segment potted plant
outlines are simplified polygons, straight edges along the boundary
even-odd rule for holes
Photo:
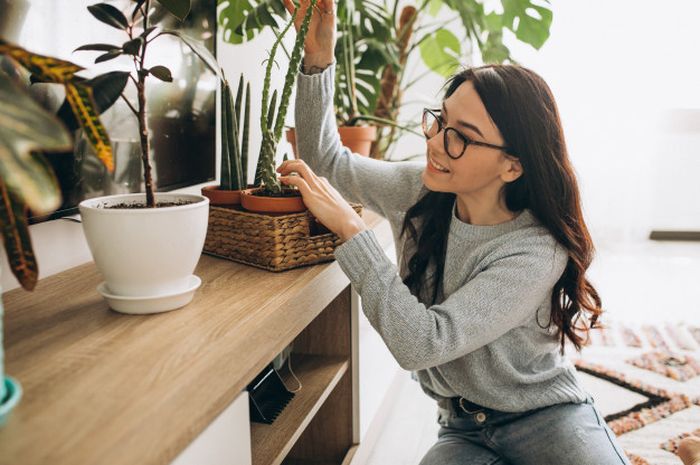
[[[285,79],[278,107],[276,91],[270,100],[271,73],[277,51],[283,38],[294,23],[296,12],[278,37],[271,49],[267,63],[262,95],[262,107],[260,124],[262,133],[261,149],[256,171],[255,185],[260,187],[244,190],[241,194],[241,204],[246,210],[264,213],[287,213],[300,212],[306,210],[300,192],[295,188],[288,186],[282,186],[276,175],[276,154],[278,145],[281,138],[292,90],[301,60],[301,53],[308,30],[310,20],[317,0],[312,0],[303,20],[295,41]]]
[[[20,76],[20,68],[12,65],[13,73],[0,73],[0,221],[3,225],[2,237],[10,268],[22,287],[29,291],[34,290],[38,277],[38,265],[33,250],[27,222],[27,208],[37,215],[49,214],[61,205],[61,193],[57,181],[41,151],[64,152],[73,148],[70,134],[57,118],[38,105],[23,88],[12,82]],[[96,152],[103,156],[102,162],[111,170],[112,162],[110,144],[98,116],[100,112],[93,98],[93,83],[98,82],[102,91],[108,81],[114,83],[114,75],[99,76],[91,82],[75,75],[81,68],[75,64],[50,57],[33,54],[19,47],[0,40],[0,55],[11,57],[10,64],[21,65],[32,73],[33,80],[61,84],[66,88],[67,103],[65,108],[75,108],[75,114],[70,114],[73,121],[78,121],[91,136],[87,140],[97,143]],[[17,380],[5,375],[2,337],[3,307],[0,299],[0,427],[6,422],[10,412],[17,404],[21,396],[21,386]],[[101,97],[102,111],[112,104]]]
[[[106,3],[99,3],[88,7],[89,12],[98,20],[125,33],[127,39],[122,45],[102,44],[89,44],[77,49],[103,52],[94,62],[108,61],[120,56],[131,56],[137,73],[130,77],[136,88],[138,101],[135,105],[123,96],[129,108],[138,120],[139,136],[145,188],[145,194],[129,194],[106,196],[85,200],[79,204],[84,232],[95,262],[106,281],[98,289],[114,310],[126,313],[155,313],[179,308],[189,303],[202,280],[192,274],[201,254],[206,234],[209,202],[206,196],[176,193],[156,193],[151,170],[150,138],[146,117],[146,80],[152,76],[166,82],[172,81],[171,70],[161,65],[146,67],[145,60],[148,46],[162,34],[171,34],[179,37],[196,52],[195,46],[176,31],[160,31],[150,23],[154,3],[150,0],[136,0],[129,19],[118,9]],[[189,14],[190,0],[158,0],[159,5],[181,20]]]
[[[228,82],[223,78],[221,97],[221,178],[219,185],[202,187],[202,194],[209,198],[212,206],[231,206],[240,204],[240,194],[242,190],[248,188],[247,174],[249,147],[250,114],[251,96],[250,83],[246,83],[243,75],[241,75],[238,86],[237,94],[234,102]],[[245,86],[245,98],[243,91]]]
[[[485,63],[499,63],[512,60],[509,49],[503,44],[503,31],[507,29],[513,32],[517,39],[539,49],[547,40],[553,12],[545,5],[536,4],[529,0],[502,0],[499,8],[487,14],[483,1],[443,0],[420,1],[418,7],[399,0],[340,0],[338,8],[338,44],[336,48],[336,111],[341,139],[346,144],[344,126],[355,126],[361,122],[373,122],[378,128],[377,138],[372,144],[370,157],[388,160],[391,149],[403,133],[407,131],[420,135],[416,130],[417,124],[400,123],[399,118],[404,93],[429,73],[450,76],[461,66],[463,57],[473,49],[479,51]],[[286,13],[280,0],[251,0],[244,2],[229,0],[218,0],[220,6],[219,21],[228,42],[236,44],[253,39],[265,26],[279,30],[278,18],[284,18]],[[427,70],[411,80],[405,71],[411,57],[418,54]],[[451,10],[449,17],[437,15],[443,7]],[[461,28],[455,29],[453,22],[461,22]],[[357,106],[352,103],[357,98]]]

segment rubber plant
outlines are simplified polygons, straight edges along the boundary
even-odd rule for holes
[[[262,134],[262,139],[260,153],[256,170],[256,186],[262,184],[262,188],[255,193],[259,196],[268,196],[275,197],[298,194],[295,188],[289,187],[282,187],[276,175],[276,153],[281,137],[292,91],[301,61],[303,45],[307,34],[311,16],[318,0],[311,0],[310,6],[307,10],[296,38],[287,70],[281,95],[277,105],[277,91],[273,92],[272,98],[270,98],[271,74],[276,54],[284,37],[294,23],[294,16],[287,24],[278,36],[270,51],[267,63],[262,95],[262,107],[260,123]]]
[[[38,278],[38,264],[33,250],[27,222],[27,209],[38,215],[51,213],[61,205],[61,194],[55,175],[41,151],[64,152],[72,149],[72,140],[69,132],[56,116],[51,114],[32,99],[25,89],[13,81],[19,77],[19,67],[13,66],[15,77],[0,71],[0,224],[2,228],[2,237],[10,268],[23,288],[30,291],[34,289]],[[70,62],[31,53],[15,45],[0,41],[0,54],[11,58],[11,63],[20,64],[32,72],[33,80],[61,84],[65,87],[73,121],[79,121],[109,172],[113,169],[113,163],[110,143],[98,116],[99,112],[93,98],[93,89],[87,80],[76,75],[82,68]],[[17,403],[21,395],[21,387],[17,381],[5,375],[2,336],[3,308],[0,300],[0,426],[6,422],[9,412]]]
[[[162,30],[151,24],[151,17],[155,11],[151,6],[156,2],[181,21],[189,14],[191,6],[190,0],[132,0],[133,7],[129,18],[117,8],[107,3],[99,3],[88,7],[88,11],[98,20],[125,33],[127,40],[120,45],[115,44],[93,43],[79,47],[76,51],[96,51],[104,52],[95,59],[95,63],[105,62],[121,56],[130,56],[134,66],[134,73],[129,75],[137,93],[137,103],[133,105],[123,93],[121,96],[138,121],[139,138],[146,196],[146,208],[156,208],[154,192],[156,187],[153,180],[150,156],[150,135],[146,119],[146,82],[150,75],[164,82],[173,82],[172,73],[166,66],[160,65],[146,67],[145,61],[149,45],[160,36],[173,35],[178,37],[202,58],[199,54],[204,47],[175,30]]]
[[[395,142],[404,131],[416,129],[417,124],[403,123],[398,120],[405,92],[430,72],[448,77],[462,66],[465,57],[473,48],[479,51],[485,63],[514,62],[509,49],[502,43],[505,30],[513,32],[518,40],[539,49],[548,39],[553,15],[547,1],[521,0],[502,0],[490,3],[495,9],[487,13],[484,0],[417,0],[413,2],[398,0],[340,0],[338,4],[338,44],[336,50],[337,73],[335,106],[339,126],[370,121],[379,126],[381,135],[372,147],[372,158],[386,158]],[[224,39],[235,44],[254,39],[265,27],[278,31],[286,13],[281,0],[219,0],[219,20]],[[414,78],[406,72],[407,65],[416,54],[428,69]],[[454,23],[461,23],[461,27],[455,27]]]

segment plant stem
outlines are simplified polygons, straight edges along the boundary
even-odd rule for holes
[[[140,51],[138,63],[138,80],[137,84],[138,100],[138,114],[139,132],[142,155],[142,161],[146,194],[146,203],[148,208],[155,208],[154,187],[149,157],[150,151],[150,143],[147,125],[146,110],[145,82],[147,74],[145,67],[145,63],[146,51],[148,43],[144,40]],[[148,13],[150,10],[150,0],[146,0],[145,5],[145,14],[143,11],[143,30],[145,31],[148,27]]]

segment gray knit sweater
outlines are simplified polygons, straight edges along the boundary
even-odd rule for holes
[[[491,226],[471,225],[460,220],[452,209],[443,282],[437,303],[426,307],[401,281],[406,275],[405,257],[412,257],[411,246],[399,235],[405,213],[427,190],[420,179],[425,162],[385,162],[355,155],[341,145],[336,127],[333,104],[335,66],[331,66],[321,74],[299,76],[295,109],[297,144],[300,156],[318,175],[323,176],[350,202],[359,202],[388,219],[392,227],[399,263],[399,268],[388,258],[371,230],[361,232],[337,248],[334,256],[361,297],[363,311],[402,368],[412,371],[425,393],[434,398],[460,396],[486,407],[508,412],[519,412],[564,402],[583,402],[588,395],[578,382],[572,362],[559,354],[559,343],[552,329],[543,329],[549,319],[551,293],[567,262],[567,252],[526,208],[512,221]]]

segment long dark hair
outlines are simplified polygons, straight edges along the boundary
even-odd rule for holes
[[[574,171],[569,159],[557,107],[550,89],[541,77],[529,69],[516,65],[489,65],[462,71],[447,82],[445,98],[449,98],[466,80],[471,82],[513,155],[521,162],[523,173],[518,179],[504,185],[506,206],[513,212],[527,208],[568,251],[568,262],[562,275],[553,288],[550,319],[546,327],[557,326],[562,353],[567,337],[579,351],[589,330],[582,317],[585,312],[589,313],[592,328],[602,312],[600,296],[584,275],[592,261],[595,249],[583,218],[579,190]],[[408,274],[403,281],[419,299],[423,292],[432,292],[432,304],[436,301],[443,276],[449,222],[456,195],[452,193],[428,192],[406,212],[401,235],[407,234],[416,247],[413,256],[406,262]],[[426,276],[431,261],[435,268],[429,281]]]

